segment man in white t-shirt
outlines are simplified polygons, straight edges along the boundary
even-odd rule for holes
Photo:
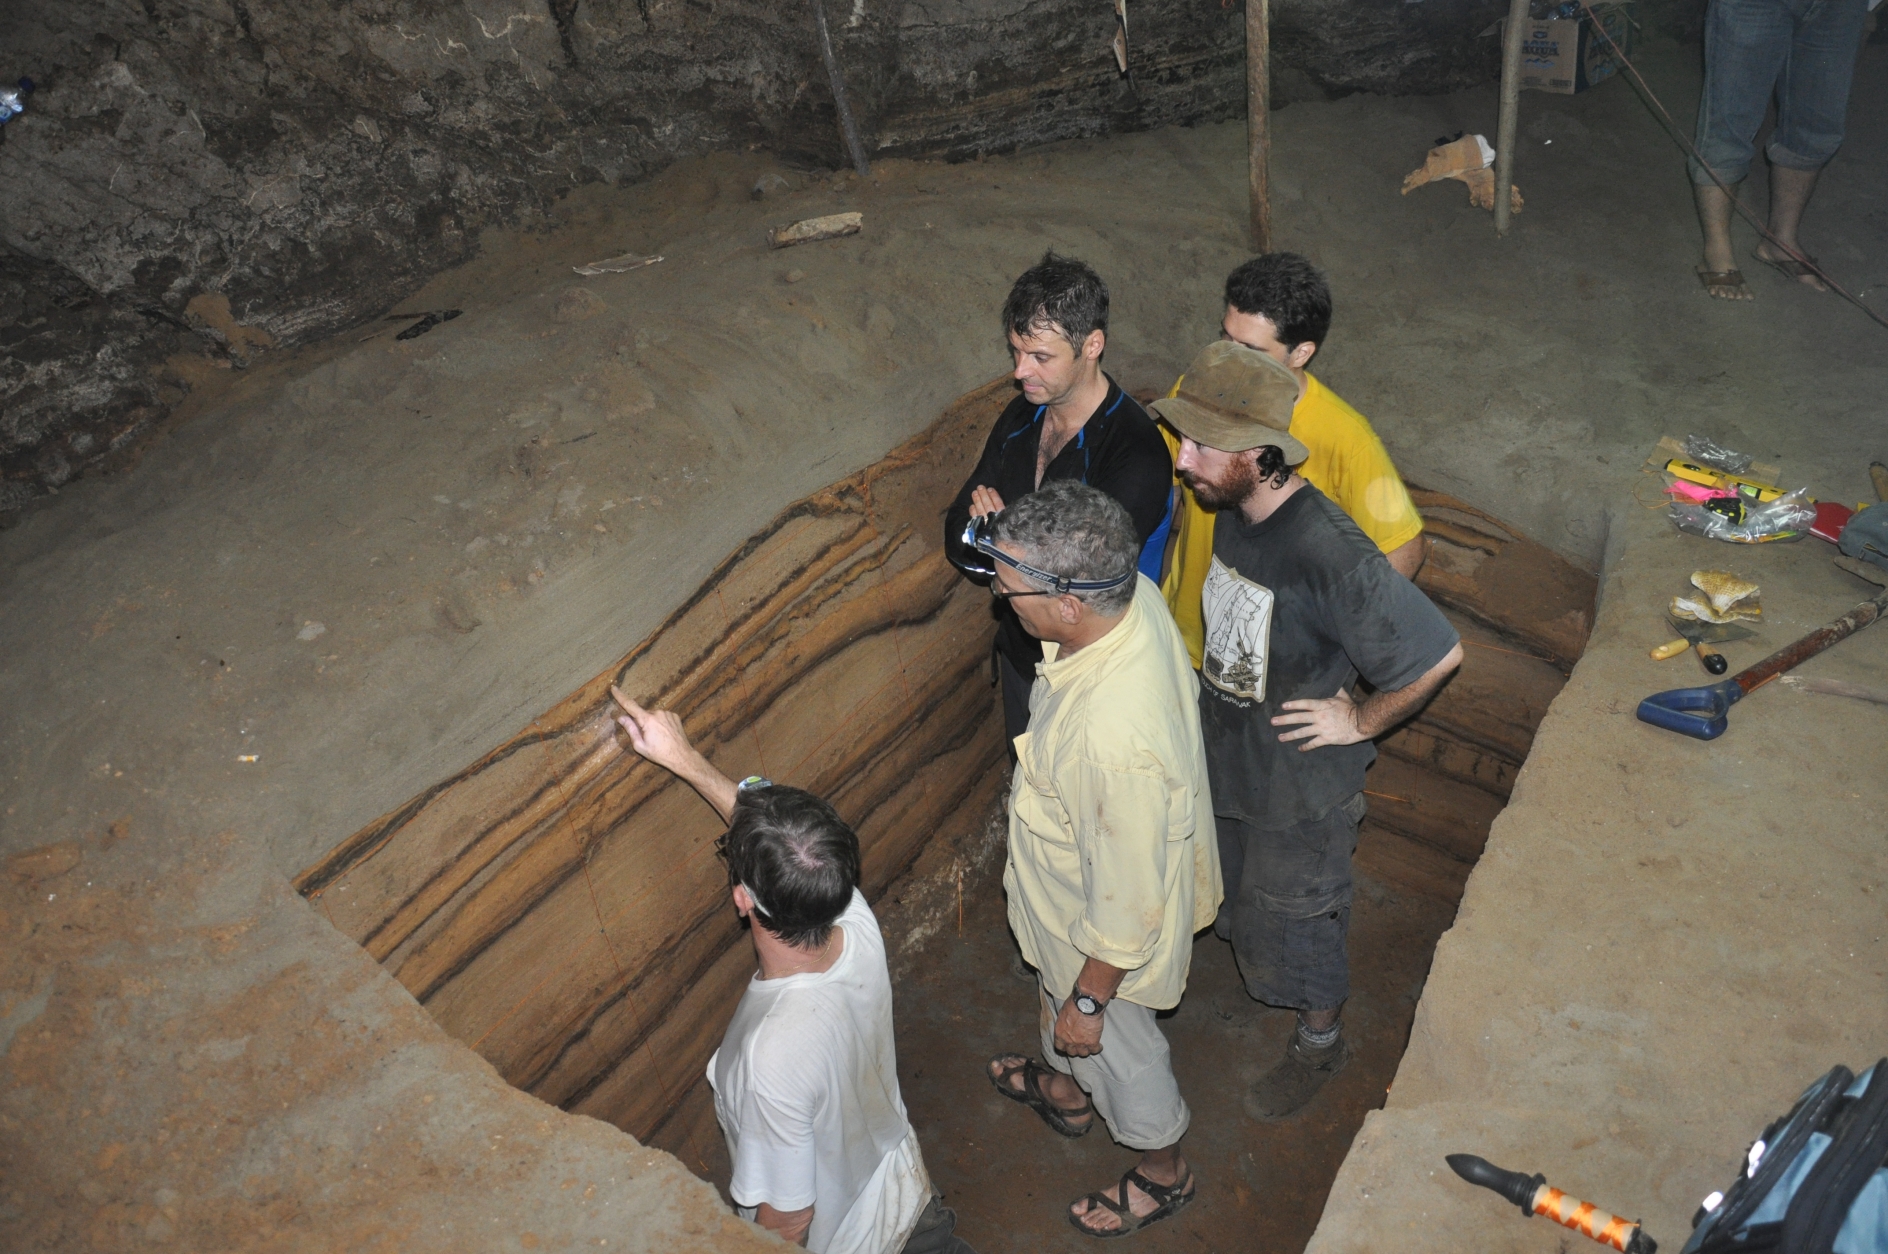
[[[706,1071],[734,1168],[729,1190],[742,1216],[819,1254],[975,1254],[953,1231],[956,1216],[936,1198],[901,1098],[896,1072],[891,989],[883,940],[871,910],[857,887],[861,857],[856,835],[828,804],[809,793],[754,777],[734,784],[690,745],[676,714],[644,709],[613,688],[626,716],[619,719],[637,753],[685,779],[730,825],[720,849],[728,864],[733,905],[747,922],[759,964]]]

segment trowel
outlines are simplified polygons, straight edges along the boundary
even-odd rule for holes
[[[1725,674],[1729,663],[1713,646],[1724,642],[1752,637],[1755,633],[1749,628],[1737,623],[1714,624],[1668,616],[1667,622],[1681,637],[1653,649],[1649,655],[1655,659],[1664,660],[1695,647],[1706,672],[1715,675]]]

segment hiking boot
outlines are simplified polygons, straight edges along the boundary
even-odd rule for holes
[[[1350,1055],[1346,1039],[1341,1034],[1335,1042],[1321,1049],[1308,1048],[1299,1032],[1294,1031],[1283,1059],[1254,1085],[1244,1098],[1244,1108],[1251,1117],[1261,1120],[1278,1120],[1293,1115],[1307,1105],[1329,1079],[1344,1067]]]

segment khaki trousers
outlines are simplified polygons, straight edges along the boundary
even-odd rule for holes
[[[1086,1057],[1069,1057],[1055,1052],[1054,1024],[1062,1005],[1040,983],[1042,1056],[1048,1065],[1071,1077],[1087,1094],[1116,1142],[1141,1151],[1161,1149],[1177,1143],[1190,1125],[1190,1114],[1172,1071],[1169,1046],[1151,1008],[1117,999],[1105,1008],[1100,1053]]]

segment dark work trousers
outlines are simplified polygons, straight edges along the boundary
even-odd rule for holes
[[[1351,864],[1366,803],[1362,792],[1318,817],[1287,828],[1267,831],[1226,815],[1215,816],[1222,871],[1228,893],[1215,924],[1215,934],[1230,941],[1248,994],[1262,1003],[1305,1011],[1336,1009],[1349,997],[1347,936],[1353,890]]]
[[[1016,763],[1015,739],[1027,730],[1029,721],[1029,699],[1034,676],[1025,676],[1002,652],[993,650],[999,672],[1002,694],[1006,741],[1012,766]]]

